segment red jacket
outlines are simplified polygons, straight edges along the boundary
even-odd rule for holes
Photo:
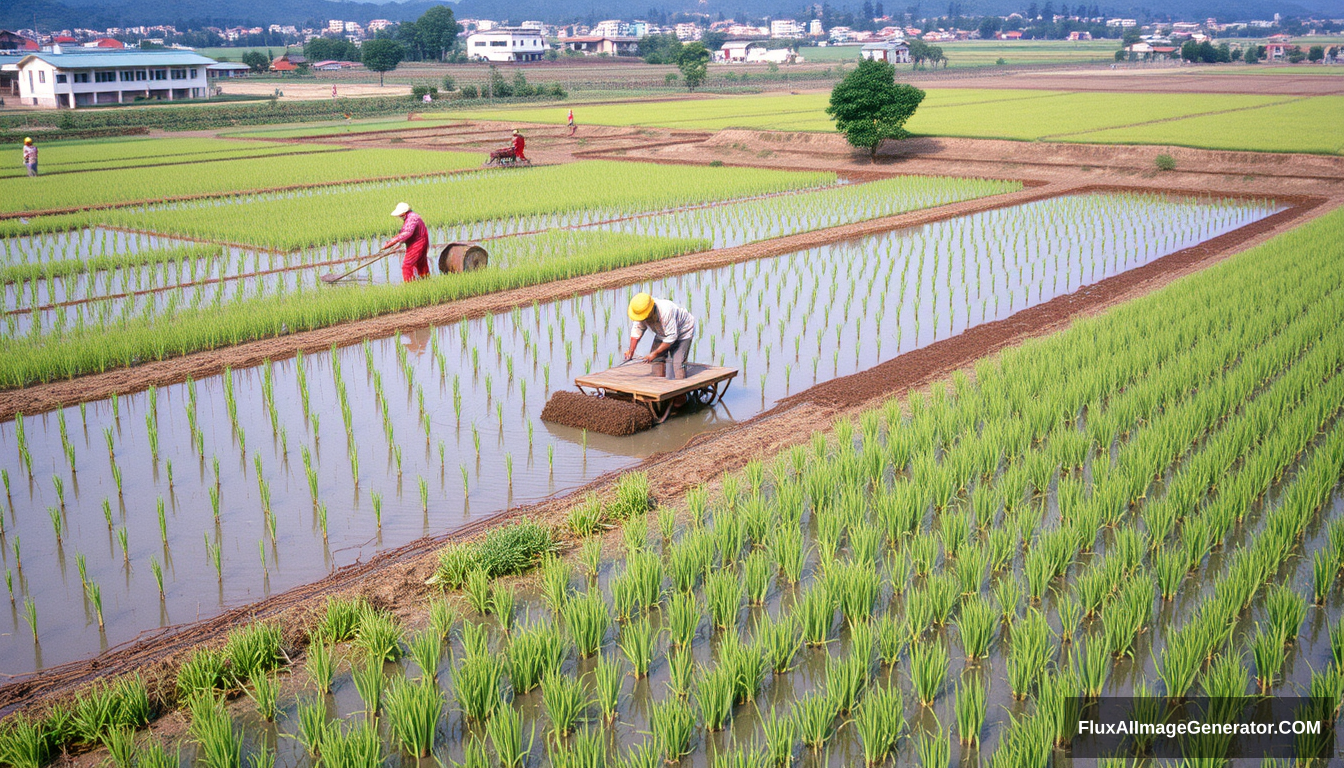
[[[387,248],[402,242],[406,244],[406,261],[411,261],[425,255],[428,249],[429,239],[427,228],[421,217],[416,212],[411,212],[406,215],[403,226],[397,235],[387,242]]]
[[[525,142],[524,138],[521,134],[513,136],[512,140],[515,153],[518,157],[522,157],[524,152]]]

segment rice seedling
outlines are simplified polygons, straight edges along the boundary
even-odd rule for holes
[[[647,676],[654,657],[657,639],[661,632],[655,630],[646,616],[626,624],[621,630],[618,645],[633,669],[636,678],[642,678]]]
[[[683,755],[689,753],[695,729],[695,716],[688,703],[676,698],[672,698],[651,704],[649,719],[654,745],[667,762],[674,762]]]
[[[188,701],[191,718],[189,733],[198,745],[197,761],[209,768],[241,768],[243,741],[224,707],[224,702],[212,694],[195,698]]]
[[[799,738],[797,722],[792,713],[785,714],[779,707],[773,707],[757,717],[760,721],[765,741],[764,757],[767,765],[774,766],[786,766],[792,763],[795,746]]]
[[[538,685],[545,674],[560,667],[568,653],[568,647],[558,629],[549,622],[524,625],[513,637],[504,651],[513,688],[516,692],[525,693]]]
[[[1095,636],[1090,639],[1085,648],[1074,647],[1071,663],[1071,672],[1077,680],[1083,695],[1089,698],[1097,698],[1101,696],[1109,673],[1112,653],[1104,636]]]
[[[363,664],[352,665],[352,678],[358,693],[365,706],[365,710],[369,717],[373,718],[381,707],[386,680],[383,670],[383,659],[370,656]]]
[[[820,646],[829,642],[836,606],[824,583],[819,582],[812,586],[795,605],[795,614],[798,618],[805,641],[809,646]]]
[[[1256,682],[1259,690],[1264,693],[1271,691],[1286,659],[1285,638],[1276,629],[1264,629],[1257,624],[1257,631],[1251,642],[1251,649],[1256,669]]]
[[[954,706],[957,731],[961,744],[979,745],[981,732],[984,726],[987,709],[987,693],[988,685],[969,684],[963,679],[956,684]]]
[[[773,563],[766,552],[757,550],[750,553],[743,563],[743,581],[748,603],[752,605],[763,605],[769,589],[772,574]]]
[[[568,563],[561,558],[554,555],[549,555],[543,558],[541,569],[542,575],[543,595],[551,610],[558,613],[568,601],[571,594],[570,580],[572,575],[572,571]]]
[[[899,691],[895,689],[871,688],[855,711],[853,722],[867,765],[881,764],[895,750],[905,726],[904,717]]]
[[[408,645],[409,654],[421,671],[421,678],[429,680],[437,679],[438,668],[442,659],[443,642],[444,636],[432,627],[413,635]]]
[[[1285,643],[1291,643],[1296,639],[1300,627],[1306,616],[1307,610],[1307,601],[1288,587],[1281,585],[1273,585],[1266,591],[1265,608],[1268,615],[1271,631],[1281,637]]]
[[[384,758],[381,739],[374,721],[367,720],[351,725],[348,729],[344,729],[334,722],[322,740],[321,755],[322,764],[334,768],[368,768],[382,764]]]
[[[938,726],[938,731],[920,731],[915,738],[915,751],[923,768],[948,768],[951,754],[950,736]]]
[[[957,627],[966,659],[971,662],[987,657],[994,633],[997,616],[995,610],[985,598],[977,594],[966,601],[963,605],[957,621]]]
[[[512,588],[499,587],[492,590],[490,601],[493,612],[500,623],[502,629],[506,634],[510,633],[514,624],[516,595]]]
[[[838,708],[828,693],[811,692],[796,700],[793,707],[793,717],[798,735],[804,745],[816,751],[821,749],[834,733],[834,722],[838,714]]]
[[[598,539],[591,538],[586,540],[580,545],[579,560],[585,571],[590,578],[596,577],[601,565],[602,555],[602,542]]]
[[[551,765],[555,768],[604,768],[607,764],[607,748],[605,736],[602,732],[591,728],[582,728],[575,733],[572,743],[554,742],[548,745],[548,755]]]
[[[931,706],[942,687],[948,673],[949,657],[947,649],[939,642],[913,643],[909,648],[911,685],[921,706]]]
[[[488,628],[484,622],[464,622],[461,629],[460,636],[464,656],[469,657],[485,656],[488,652]]]
[[[737,628],[738,620],[744,591],[742,583],[734,570],[717,570],[709,573],[705,580],[705,597],[711,619],[716,627],[723,629]]]
[[[203,695],[212,696],[216,691],[224,689],[227,678],[227,659],[221,652],[211,649],[200,649],[192,654],[179,668],[176,679],[176,685],[179,699],[188,702]]]
[[[305,669],[309,680],[318,691],[324,694],[330,692],[334,675],[334,667],[330,649],[327,645],[325,636],[316,633],[312,638],[307,650],[307,658]]]
[[[324,697],[300,698],[297,703],[296,714],[298,725],[298,731],[295,737],[304,747],[309,756],[315,757],[321,752],[322,746],[329,732],[327,724],[327,708],[325,696]]]
[[[767,666],[778,675],[792,670],[794,662],[803,645],[803,638],[797,621],[791,614],[785,614],[776,619],[771,619],[768,615],[760,617],[757,621],[754,636],[763,653]]]
[[[469,605],[481,616],[487,615],[491,606],[492,591],[490,581],[484,570],[477,568],[467,573],[462,585],[462,589]]]
[[[465,656],[454,671],[453,678],[458,704],[465,717],[476,722],[483,722],[503,704],[501,692],[501,683],[504,671],[503,661],[487,654]]]
[[[247,695],[251,698],[259,715],[268,722],[274,722],[277,710],[278,688],[278,681],[274,673],[264,672],[259,672],[250,679],[251,689],[246,691]]]
[[[104,622],[102,602],[101,589],[99,585],[93,582],[88,582],[85,586],[85,594],[94,607],[97,618],[99,629],[102,630],[105,626]]]
[[[589,592],[583,596],[572,599],[562,609],[561,616],[580,657],[586,658],[596,654],[604,639],[611,622],[607,604],[599,592]]]
[[[551,728],[552,735],[556,741],[571,733],[583,716],[588,706],[588,698],[581,682],[553,669],[546,673],[541,682],[542,699]]]
[[[327,600],[322,617],[315,632],[335,643],[353,639],[360,628],[363,616],[368,607],[362,598],[347,599],[331,597]]]
[[[624,676],[618,660],[599,655],[591,671],[592,681],[596,701],[605,720],[609,723],[614,721],[616,717]]]
[[[227,657],[230,671],[236,683],[240,684],[258,674],[268,672],[279,665],[283,656],[281,631],[278,625],[267,622],[257,622],[230,632],[224,648],[224,653]]]

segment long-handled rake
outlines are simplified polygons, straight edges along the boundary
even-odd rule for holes
[[[385,258],[393,253],[397,249],[397,245],[381,249],[370,258],[356,266],[348,271],[341,274],[329,273],[322,275],[321,279],[324,283],[331,284],[338,282],[351,275]]]

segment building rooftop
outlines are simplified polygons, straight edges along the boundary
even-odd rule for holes
[[[30,59],[38,59],[59,68],[70,69],[105,67],[178,66],[200,66],[214,64],[214,60],[193,52],[183,51],[138,51],[116,50],[103,51],[82,49],[74,53],[31,53],[21,57],[20,66]]]

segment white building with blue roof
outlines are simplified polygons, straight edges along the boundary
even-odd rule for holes
[[[16,64],[21,105],[51,108],[73,108],[96,105],[132,103],[138,100],[170,100],[208,98],[207,68],[216,61],[190,51],[125,50],[105,51],[82,49],[67,54],[57,47],[51,52],[26,54]]]

